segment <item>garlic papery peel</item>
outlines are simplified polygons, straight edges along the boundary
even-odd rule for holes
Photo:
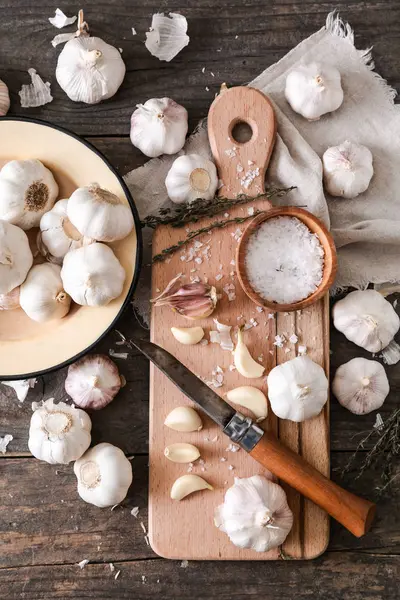
[[[323,164],[324,184],[326,191],[333,196],[348,198],[353,198],[367,190],[374,172],[373,165],[373,156],[369,149],[365,146],[347,140],[338,146],[328,148],[323,155],[322,160]]]
[[[343,101],[343,92],[341,84],[341,77],[339,72],[334,66],[325,64],[313,63],[303,65],[299,65],[289,73],[286,79],[285,96],[292,109],[310,121],[317,120],[324,114],[337,110],[341,105]]]
[[[265,370],[265,368],[253,359],[243,339],[243,329],[239,328],[238,332],[237,343],[233,354],[234,364],[238,372],[243,376],[247,378],[257,378],[262,376]]]
[[[268,407],[267,398],[261,390],[252,386],[240,386],[227,392],[226,396],[228,401],[232,403],[249,409],[255,417],[257,422],[263,421],[267,417],[268,411]]]
[[[103,306],[121,295],[126,275],[125,271],[112,250],[104,244],[96,242],[87,246],[68,252],[64,259],[61,275],[65,290],[77,304],[91,306]]]
[[[6,294],[0,294],[0,310],[12,310],[16,309],[20,307],[19,299],[20,291],[20,287],[18,286]]]
[[[100,443],[89,450],[74,463],[74,472],[78,481],[78,493],[83,500],[98,507],[102,508],[116,505],[123,501],[126,496],[133,479],[131,463],[120,449],[108,443]]]
[[[65,390],[76,405],[84,409],[92,409],[97,410],[102,408],[111,402],[119,391],[121,387],[121,378],[117,366],[108,356],[99,354],[94,354],[83,357],[69,367],[67,376],[65,382]]]
[[[51,172],[38,160],[12,160],[4,165],[0,172],[0,218],[16,225],[25,230],[39,226],[42,215],[53,207],[58,193],[58,186]]]
[[[48,261],[62,264],[62,260],[69,250],[73,250],[92,243],[94,239],[83,236],[71,222],[67,215],[68,198],[56,202],[52,209],[44,214],[41,218],[40,223],[40,230],[37,240],[37,244],[39,251]]]
[[[19,92],[21,107],[24,108],[30,108],[42,106],[53,101],[50,89],[51,87],[49,82],[44,82],[35,69],[31,68],[27,71],[31,78],[31,84],[24,84]]]
[[[233,352],[234,346],[233,342],[231,338],[231,331],[232,327],[225,324],[221,323],[216,319],[213,319],[218,331],[210,331],[210,342],[215,343],[219,343],[222,349]]]
[[[191,444],[187,443],[175,443],[166,447],[164,451],[164,456],[169,460],[173,462],[180,463],[191,463],[197,460],[200,456],[200,452],[197,447]]]
[[[186,318],[192,320],[204,318],[212,314],[217,304],[217,295],[215,287],[200,282],[187,284],[182,284],[181,279],[181,273],[173,279],[172,279],[162,293],[151,301],[156,306],[169,306],[174,310]]]
[[[400,327],[400,320],[392,305],[378,292],[371,289],[361,291],[353,291],[344,298],[336,302],[333,308],[333,318],[334,326],[345,335],[347,339],[373,353],[377,353],[389,345]]]
[[[6,221],[0,220],[0,294],[7,295],[24,281],[33,262],[33,258],[28,239],[24,231],[18,227]]]
[[[288,505],[285,492],[279,485],[262,476],[257,475],[242,479],[236,478],[233,486],[227,490],[223,504],[216,509],[214,522],[219,529],[228,535],[232,543],[241,548],[248,548],[260,552],[265,552],[282,544],[293,526],[293,515]]]
[[[60,276],[61,268],[57,265],[48,263],[44,263],[33,266],[20,289],[20,304],[25,313],[33,320],[42,323],[52,320],[62,319],[69,311],[71,302],[71,298],[63,288],[63,283]]]
[[[183,499],[189,495],[195,492],[207,489],[209,490],[213,490],[213,487],[205,480],[201,477],[193,474],[188,474],[180,477],[176,480],[172,486],[170,494],[171,499],[179,501]]]
[[[393,339],[386,347],[382,349],[382,358],[384,363],[388,365],[393,365],[398,363],[400,359],[400,347],[398,343]]]
[[[1,381],[0,383],[9,387],[13,388],[17,395],[17,399],[21,402],[25,400],[28,394],[29,390],[33,388],[37,382],[37,378],[30,378],[30,379],[10,381]]]
[[[67,203],[67,215],[69,220],[82,236],[98,241],[109,242],[123,239],[132,231],[134,224],[132,211],[127,203],[123,202],[117,195],[101,188],[98,184],[94,183],[89,186],[80,188],[74,191]]]
[[[151,54],[160,60],[169,62],[189,43],[190,39],[186,33],[188,27],[186,18],[182,14],[171,13],[167,16],[162,13],[157,13],[152,15],[152,21],[150,31],[146,33],[146,40],[145,45]]]
[[[4,116],[7,114],[10,107],[10,100],[8,88],[6,84],[0,79],[0,117]]]
[[[204,332],[203,328],[198,326],[199,327],[184,328],[172,327],[171,332],[175,339],[180,343],[184,345],[194,345],[198,343],[202,340],[204,336]]]
[[[273,368],[267,377],[268,393],[272,411],[280,418],[298,422],[314,417],[320,413],[328,398],[328,381],[324,369],[307,356],[299,356]]]
[[[63,12],[63,11],[58,8],[55,11],[55,16],[50,18],[49,17],[49,22],[54,26],[59,29],[60,29],[66,26],[71,25],[77,20],[77,16],[69,17],[66,16]]]
[[[188,126],[188,114],[185,108],[169,98],[155,98],[147,100],[144,104],[139,104],[133,113],[131,119],[130,139],[133,145],[141,150],[147,157],[157,157],[163,154],[174,154],[180,151],[184,147]]]
[[[194,409],[188,406],[181,406],[173,409],[167,416],[164,422],[164,425],[175,431],[188,432],[200,431],[203,426],[201,418]]]
[[[165,182],[169,198],[175,203],[179,204],[193,201],[200,198],[208,200],[211,200],[214,196],[218,186],[218,176],[214,163],[198,154],[189,154],[178,157],[173,163],[167,175]]]
[[[333,392],[340,403],[351,412],[358,415],[367,414],[381,407],[390,390],[388,379],[384,368],[379,362],[357,357],[340,366],[337,370],[333,379],[332,388]]]
[[[31,418],[28,445],[30,452],[37,458],[52,464],[67,464],[80,458],[90,445],[91,439],[91,421],[88,415],[82,410],[69,405],[63,402],[55,403],[53,398],[42,403],[34,412]]]

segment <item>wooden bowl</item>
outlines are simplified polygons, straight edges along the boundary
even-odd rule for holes
[[[119,196],[131,208],[136,226],[129,236],[121,241],[109,244],[126,271],[126,278],[122,294],[105,307],[85,307],[74,305],[68,315],[62,319],[41,324],[29,319],[22,309],[10,311],[0,311],[0,380],[20,379],[33,377],[69,364],[89,350],[112,328],[128,302],[138,280],[141,260],[141,231],[139,217],[130,193],[122,179],[99,151],[79,137],[63,129],[41,121],[10,117],[0,118],[0,166],[12,159],[39,159],[51,170],[60,188],[58,199],[68,198],[76,188],[95,182]],[[27,232],[31,242],[36,238],[37,228]]]
[[[267,307],[273,311],[282,312],[289,312],[303,309],[313,304],[319,299],[328,291],[334,280],[337,268],[337,259],[335,245],[331,235],[325,226],[319,219],[309,212],[303,209],[295,207],[283,207],[281,208],[274,208],[264,214],[258,215],[251,221],[244,231],[237,248],[236,258],[237,272],[239,281],[245,293],[253,302],[259,306]],[[324,267],[322,280],[319,286],[315,292],[303,300],[290,304],[281,304],[262,298],[251,286],[248,279],[245,264],[245,260],[247,245],[251,236],[262,223],[270,219],[279,216],[285,216],[296,217],[306,225],[312,233],[317,234],[325,252],[324,261]]]

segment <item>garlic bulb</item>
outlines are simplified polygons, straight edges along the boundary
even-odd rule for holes
[[[234,545],[243,548],[247,548],[260,552],[265,552],[281,545],[286,538],[292,527],[293,521],[293,515],[288,505],[285,492],[279,485],[259,475],[246,478],[236,478],[233,486],[227,490],[223,504],[216,509],[214,523],[221,531],[227,534]]]
[[[6,294],[0,294],[0,310],[12,310],[16,309],[20,307],[19,299],[20,291],[20,287],[18,286]]]
[[[345,335],[347,339],[373,353],[381,351],[392,341],[400,326],[400,320],[391,304],[378,292],[371,289],[361,291],[353,291],[344,298],[335,303],[333,310],[333,318],[334,326]]]
[[[108,191],[101,188],[95,183],[87,187],[78,188],[71,196],[67,204],[67,215],[70,221],[82,235],[97,241],[110,242],[123,239],[132,231],[134,224],[132,211],[128,205],[122,202],[118,196]]]
[[[69,311],[71,302],[71,297],[64,291],[60,273],[61,269],[58,265],[47,263],[33,266],[20,289],[20,305],[29,318],[40,323],[63,318]]]
[[[373,165],[373,156],[369,149],[365,146],[347,140],[338,146],[328,148],[323,155],[322,159],[323,165],[324,183],[326,191],[333,196],[338,196],[346,198],[353,198],[366,191],[369,185],[374,172]]]
[[[7,114],[10,107],[10,99],[7,85],[1,80],[0,81],[0,117],[4,116]]]
[[[74,225],[72,224],[67,215],[67,211],[68,199],[63,199],[55,203],[54,207],[43,215],[40,221],[40,232],[38,235],[37,244],[40,252],[48,261],[62,264],[63,259],[67,252],[92,243],[94,240],[81,235]]]
[[[241,386],[228,391],[226,395],[228,401],[248,409],[254,414],[257,422],[263,421],[268,416],[268,406],[266,397],[260,389],[252,386]]]
[[[96,243],[68,252],[64,259],[61,275],[65,290],[77,304],[91,306],[102,306],[107,304],[122,293],[125,276],[125,271],[111,249],[103,243]]]
[[[203,490],[207,489],[209,490],[213,490],[213,487],[205,480],[201,477],[197,475],[191,474],[180,476],[172,486],[170,494],[171,499],[179,501],[183,499],[194,492]]]
[[[163,154],[174,154],[180,151],[184,145],[188,128],[188,114],[185,108],[169,98],[154,98],[148,100],[143,104],[139,104],[133,113],[131,119],[131,125],[130,136],[132,144],[143,152],[147,157],[157,157]]]
[[[286,78],[285,97],[293,110],[309,120],[317,120],[324,114],[337,110],[341,105],[343,101],[343,92],[341,84],[341,77],[339,71],[331,65],[323,65],[316,63],[311,63],[306,65],[300,65],[290,72]]]
[[[353,359],[342,365],[337,370],[332,385],[333,392],[341,405],[348,409],[351,412],[359,415],[368,413],[381,407],[390,390],[388,379],[384,367],[378,362],[359,357]]]
[[[38,459],[43,460],[51,464],[67,464],[80,458],[90,445],[91,439],[91,421],[86,412],[62,402],[54,403],[54,399],[50,398],[35,410],[31,418],[28,445],[30,452]]]
[[[194,320],[204,318],[211,315],[215,309],[218,299],[215,287],[200,282],[196,283],[182,284],[181,279],[181,274],[171,280],[161,294],[155,298],[151,300],[155,307],[167,305],[184,317],[190,320]]]
[[[173,163],[167,175],[165,182],[169,198],[176,203],[192,202],[199,198],[209,200],[213,198],[218,186],[218,177],[215,165],[209,160],[197,154],[190,154],[178,157]]]
[[[257,378],[262,376],[265,369],[263,366],[253,359],[243,339],[243,329],[239,327],[237,342],[233,355],[234,360],[234,364],[237,370],[243,377],[250,378]]]
[[[172,327],[171,332],[175,339],[180,343],[184,345],[194,345],[198,343],[203,339],[204,335],[204,331],[202,327],[180,328],[176,327]]]
[[[131,463],[124,454],[121,449],[108,443],[100,443],[89,450],[74,463],[74,472],[78,481],[78,493],[82,499],[86,502],[101,508],[113,506],[122,502],[126,496],[133,479]]]
[[[38,160],[11,160],[0,170],[0,218],[19,226],[25,230],[38,226],[42,215],[51,209],[58,194],[58,186],[51,172]]]
[[[83,34],[66,43],[59,56],[56,71],[56,78],[60,86],[72,101],[94,104],[110,98],[116,93],[123,81],[126,69],[118,49],[108,44],[98,37],[88,37]]]
[[[86,409],[100,409],[111,402],[121,388],[121,379],[117,366],[108,356],[98,354],[84,356],[69,367],[67,376],[65,382],[65,390],[77,406]]]
[[[33,262],[33,258],[28,239],[24,231],[18,227],[6,221],[0,220],[0,294],[8,294],[24,281]]]
[[[268,394],[272,410],[279,418],[286,419],[296,422],[300,422],[313,417],[320,413],[328,398],[328,380],[323,368],[306,356],[298,356],[298,357],[276,366],[270,372],[267,378]]]
[[[164,422],[164,425],[175,431],[188,432],[200,431],[203,426],[201,418],[194,409],[188,406],[181,406],[173,409],[167,416]]]

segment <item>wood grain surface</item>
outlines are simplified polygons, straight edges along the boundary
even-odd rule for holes
[[[40,463],[30,457],[27,446],[31,402],[52,395],[62,400],[65,370],[40,380],[23,405],[18,404],[11,389],[0,385],[0,437],[9,432],[15,436],[6,455],[0,455],[1,508],[0,513],[0,590],[8,600],[86,600],[127,600],[160,596],[166,600],[204,600],[256,598],[289,600],[312,597],[318,600],[397,600],[399,575],[399,475],[385,497],[379,499],[377,520],[370,534],[358,540],[333,521],[328,551],[316,561],[281,561],[272,563],[190,562],[185,570],[179,562],[157,560],[145,542],[141,526],[130,514],[130,506],[140,505],[140,516],[147,527],[148,362],[134,351],[128,360],[116,360],[128,383],[109,407],[93,415],[93,442],[108,441],[120,446],[128,455],[134,454],[134,481],[127,508],[102,511],[84,504],[77,496],[73,471],[67,467],[60,483],[56,467]],[[145,159],[129,142],[129,118],[136,104],[152,97],[170,96],[188,108],[191,129],[204,117],[223,80],[235,86],[249,81],[324,24],[327,12],[337,7],[354,28],[357,48],[373,47],[376,70],[395,88],[400,89],[400,8],[398,0],[351,0],[344,2],[272,0],[222,0],[218,2],[186,0],[177,3],[148,0],[87,0],[83,6],[94,34],[122,49],[128,77],[114,99],[94,107],[71,103],[55,82],[54,71],[59,50],[54,50],[49,41],[59,32],[47,22],[59,3],[44,0],[0,0],[0,76],[11,88],[11,114],[35,116],[59,124],[89,138],[123,174],[144,163]],[[361,417],[349,413],[333,398],[330,407],[332,479],[354,492],[374,499],[380,473],[372,469],[356,481],[360,461],[342,480],[340,473],[361,437],[375,422],[375,413]],[[171,63],[162,63],[148,53],[143,43],[153,12],[179,10],[188,17],[191,42]],[[30,82],[27,69],[34,66],[43,78],[51,82],[54,102],[38,109],[21,109],[18,92],[22,84]],[[345,339],[343,335],[331,328],[331,372],[354,356],[371,356]],[[384,419],[397,407],[400,390],[399,366],[386,367],[392,390],[380,411]],[[119,329],[129,336],[135,319],[130,308],[119,322]],[[112,332],[96,349],[104,353],[114,347],[117,336]],[[74,14],[80,5],[68,0],[59,5],[68,16]],[[302,444],[295,430],[284,431],[293,444]],[[120,574],[116,581],[107,564],[113,561]],[[94,561],[81,571],[76,563],[85,558]],[[71,535],[70,520],[83,530]],[[59,536],[64,540],[62,550],[56,546]],[[131,26],[135,27],[139,35],[131,38]],[[100,541],[107,551],[99,555]]]

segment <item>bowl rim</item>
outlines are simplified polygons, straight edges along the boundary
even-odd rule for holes
[[[271,309],[274,312],[292,312],[303,309],[315,303],[326,293],[327,293],[333,282],[337,271],[337,254],[335,244],[332,235],[324,223],[311,212],[299,207],[293,206],[283,206],[281,207],[274,207],[261,214],[255,216],[246,227],[239,242],[236,253],[237,274],[241,287],[248,297],[257,305]],[[246,272],[244,257],[247,244],[254,230],[262,223],[272,218],[281,216],[285,216],[297,218],[305,224],[308,228],[319,236],[321,244],[324,249],[325,256],[329,256],[329,269],[324,265],[323,275],[321,283],[315,291],[304,299],[291,304],[283,304],[270,301],[263,298],[251,287]],[[311,229],[305,219],[312,222],[315,228],[314,230]]]
[[[51,123],[47,121],[31,117],[9,116],[0,117],[0,123],[4,121],[16,121],[32,123],[55,129],[75,139],[86,146],[100,158],[110,170],[117,179],[123,190],[133,215],[136,236],[137,240],[136,247],[136,256],[132,280],[128,291],[119,311],[108,327],[104,331],[94,342],[70,358],[58,364],[42,370],[29,373],[20,374],[16,376],[12,375],[2,376],[0,373],[0,379],[4,381],[15,381],[39,377],[53,372],[70,365],[78,360],[91,350],[113,329],[127,307],[139,281],[143,258],[143,244],[140,217],[136,206],[132,196],[123,178],[101,151],[83,137],[62,126]]]

